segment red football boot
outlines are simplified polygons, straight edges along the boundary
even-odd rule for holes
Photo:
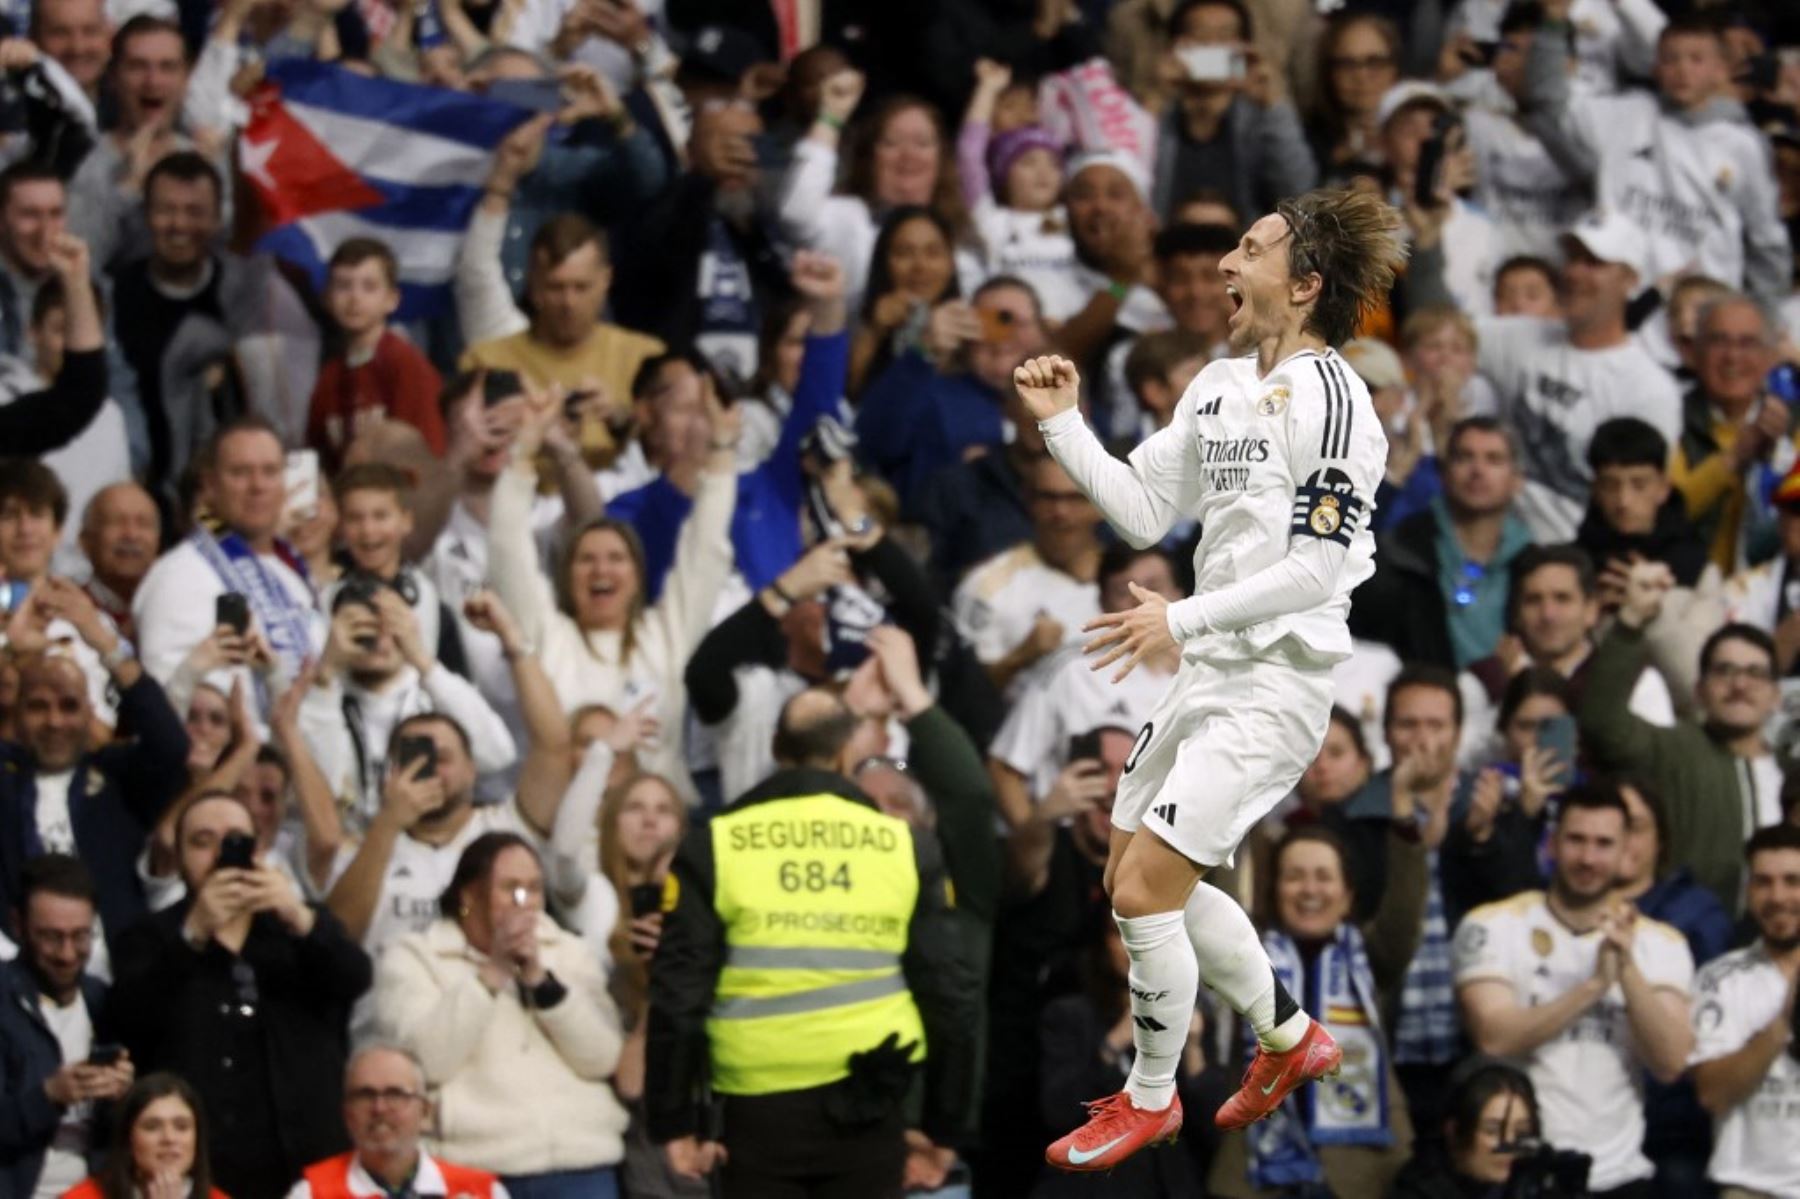
[[[1089,1122],[1049,1146],[1044,1157],[1050,1165],[1066,1171],[1082,1172],[1110,1170],[1145,1146],[1157,1142],[1172,1142],[1180,1131],[1183,1115],[1179,1097],[1174,1098],[1168,1106],[1157,1110],[1135,1108],[1128,1093],[1121,1092],[1085,1105],[1089,1114]]]
[[[1215,1124],[1224,1130],[1241,1129],[1272,1114],[1295,1088],[1312,1081],[1337,1074],[1342,1060],[1342,1050],[1319,1022],[1313,1021],[1299,1042],[1289,1050],[1277,1053],[1260,1048],[1246,1071],[1240,1090],[1223,1104],[1215,1115]]]

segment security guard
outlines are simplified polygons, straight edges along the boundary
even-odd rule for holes
[[[648,1129],[677,1173],[697,1178],[722,1163],[723,1195],[826,1194],[872,1199],[901,1195],[907,1128],[921,1128],[938,1146],[966,1144],[978,1111],[978,1034],[981,1000],[970,926],[957,911],[932,838],[885,814],[845,776],[847,750],[858,721],[838,697],[819,688],[797,694],[783,709],[775,738],[776,774],[684,840],[670,874],[663,929],[651,970],[646,1103]]]

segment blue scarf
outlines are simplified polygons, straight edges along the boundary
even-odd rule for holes
[[[216,536],[203,528],[196,528],[188,539],[221,580],[227,591],[244,593],[256,623],[273,651],[283,678],[296,676],[312,652],[311,641],[312,606],[296,603],[282,582],[239,534],[230,531]],[[306,564],[286,543],[277,542],[276,555],[310,585]]]
[[[1315,1148],[1327,1145],[1357,1145],[1386,1148],[1392,1144],[1387,1085],[1388,1055],[1379,1021],[1377,996],[1360,929],[1345,922],[1321,951],[1309,972],[1299,948],[1285,933],[1271,928],[1262,938],[1277,978],[1344,1048],[1341,1076],[1311,1084],[1294,1092],[1272,1116],[1247,1130],[1251,1184],[1259,1189],[1323,1184],[1324,1178]]]

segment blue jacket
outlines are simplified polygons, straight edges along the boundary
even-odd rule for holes
[[[847,377],[849,338],[846,331],[808,339],[791,407],[775,448],[759,466],[740,475],[731,529],[736,565],[754,591],[770,583],[799,557],[803,549],[800,521],[806,486],[800,463],[800,443],[823,415],[836,415]],[[692,508],[692,499],[662,475],[637,489],[618,495],[607,507],[607,515],[633,524],[645,552],[647,597],[654,602],[673,563],[680,531]]]
[[[23,1199],[31,1195],[41,1174],[45,1152],[62,1118],[62,1110],[46,1096],[42,1083],[64,1064],[59,1043],[40,1012],[38,983],[21,961],[0,964],[0,1197]],[[107,1041],[102,1020],[106,987],[99,979],[84,975],[78,984],[95,1028],[94,1044]],[[95,1157],[105,1147],[106,1137],[97,1133],[89,1141]]]
[[[1004,439],[1000,397],[970,374],[941,375],[917,349],[907,351],[867,386],[860,400],[856,426],[862,459],[896,487],[904,509],[912,508],[926,479],[943,467],[964,460],[964,451],[977,446],[997,447]]]
[[[97,908],[109,948],[116,952],[119,935],[149,914],[136,864],[155,822],[187,786],[188,736],[159,684],[147,674],[119,694],[119,738],[78,761],[68,796],[76,855],[91,869],[96,885]],[[44,852],[36,824],[36,765],[28,748],[15,742],[0,742],[0,895],[9,911],[18,908],[21,866]]]

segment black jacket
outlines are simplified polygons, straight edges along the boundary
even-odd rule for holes
[[[666,915],[650,978],[645,1108],[650,1136],[659,1142],[701,1131],[709,1047],[705,1025],[727,950],[726,931],[714,907],[717,875],[711,832],[703,826],[689,830],[670,871],[677,883],[676,907]],[[960,1145],[970,1140],[979,1110],[981,993],[972,929],[950,897],[935,838],[914,832],[913,845],[920,883],[902,964],[904,976],[922,1017],[928,1045],[923,1118],[916,1124],[939,1144]],[[872,809],[874,803],[852,783],[834,772],[788,767],[736,800],[731,807],[780,802],[799,796],[831,794]]]
[[[94,874],[98,912],[115,961],[122,934],[146,915],[147,907],[136,865],[152,827],[187,784],[188,738],[184,727],[159,684],[146,673],[118,696],[119,739],[84,757],[77,763],[67,796],[76,854]],[[44,853],[36,823],[36,766],[29,749],[16,743],[0,742],[0,888],[9,911],[19,904],[20,871],[25,862]]]
[[[140,1072],[169,1069],[187,1079],[199,1091],[212,1124],[212,1163],[220,1188],[236,1196],[247,1189],[233,1179],[286,1176],[290,1183],[305,1165],[349,1148],[341,1117],[342,1075],[347,1053],[347,1022],[351,1005],[372,983],[371,960],[328,911],[314,906],[315,923],[307,937],[296,937],[273,915],[258,914],[239,955],[213,941],[195,951],[180,932],[192,903],[190,898],[139,923],[121,938],[113,963],[115,982],[107,1011]]]
[[[40,991],[36,980],[21,960],[0,964],[0,1196],[31,1196],[41,1174],[45,1153],[63,1117],[63,1109],[51,1101],[44,1089],[44,1081],[64,1065],[59,1043],[39,1009]],[[79,985],[93,1025],[93,1044],[100,1045],[112,1039],[103,1020],[106,986],[98,979],[84,974]],[[100,1104],[90,1125],[90,1159],[96,1161],[107,1142],[104,1117],[111,1104]]]
[[[1431,507],[1410,517],[1377,538],[1377,571],[1353,593],[1349,624],[1353,637],[1385,643],[1406,663],[1429,663],[1454,670],[1457,666],[1448,625],[1448,613],[1438,578],[1440,565],[1436,545],[1438,528],[1435,511]]]
[[[1596,504],[1591,502],[1574,539],[1588,554],[1598,570],[1604,570],[1610,560],[1628,561],[1632,553],[1668,565],[1679,586],[1692,587],[1697,583],[1708,562],[1708,548],[1689,519],[1682,495],[1673,490],[1657,513],[1655,525],[1650,533],[1641,535],[1621,535],[1605,523]]]

